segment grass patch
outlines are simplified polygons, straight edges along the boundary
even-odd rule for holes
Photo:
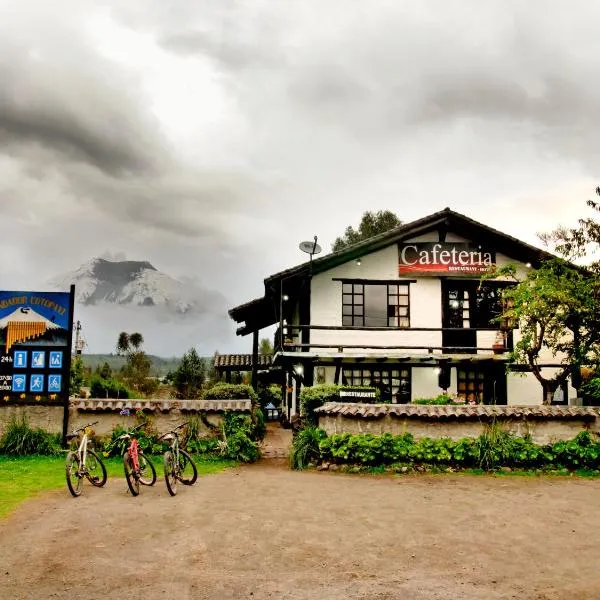
[[[64,488],[66,495],[69,495],[66,487],[65,468],[65,455],[59,456],[39,456],[35,455],[20,457],[0,455],[0,518],[5,517],[22,502],[37,495],[46,490]],[[234,461],[212,460],[205,460],[195,457],[194,461],[197,467],[199,476],[217,473],[227,468],[238,465]],[[121,457],[103,459],[107,469],[108,478],[124,478],[123,465]],[[152,456],[151,459],[157,471],[159,479],[163,476],[162,456]]]

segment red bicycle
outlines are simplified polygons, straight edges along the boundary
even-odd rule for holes
[[[129,441],[129,443],[123,454],[123,458],[124,470],[129,490],[133,496],[139,495],[139,485],[153,486],[157,479],[157,476],[155,468],[151,461],[147,459],[139,445],[138,441],[134,435],[134,432],[146,424],[142,423],[130,431],[123,434],[117,439]]]

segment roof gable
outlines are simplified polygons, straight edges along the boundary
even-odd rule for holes
[[[537,267],[541,262],[555,256],[547,252],[491,227],[487,226],[449,208],[445,209],[411,222],[403,224],[393,229],[343,249],[303,263],[289,269],[274,274],[264,279],[265,291],[264,297],[231,309],[228,314],[237,322],[247,323],[237,330],[238,335],[245,335],[256,329],[263,328],[278,322],[278,298],[283,286],[291,286],[310,277],[389,246],[435,231],[442,242],[449,233],[468,239],[475,244],[482,244],[512,259]]]

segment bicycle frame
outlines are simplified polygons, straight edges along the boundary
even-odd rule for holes
[[[139,444],[136,438],[132,437],[129,445],[127,450],[131,458],[133,467],[136,472],[138,472],[140,468],[139,465]]]

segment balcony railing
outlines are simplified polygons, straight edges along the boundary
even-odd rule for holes
[[[405,328],[397,327],[338,326],[320,325],[291,325],[287,324],[283,326],[284,335],[282,341],[279,329],[275,332],[275,349],[279,351],[298,352],[309,351],[314,349],[335,350],[341,353],[345,350],[380,350],[423,351],[429,353],[469,353],[486,352],[498,354],[504,354],[512,351],[514,347],[513,330],[502,330],[495,328],[450,328],[416,327]],[[346,333],[355,332],[368,333],[385,332],[389,335],[395,333],[404,338],[419,332],[437,334],[438,343],[416,343],[411,344],[403,343],[382,344],[370,342],[360,343],[339,339],[334,342],[314,340],[314,335],[310,336],[311,342],[303,342],[303,332],[335,332]],[[455,334],[462,337],[472,337],[475,343],[445,343],[441,341],[445,334]],[[487,332],[493,339],[490,345],[476,345],[479,332]]]

